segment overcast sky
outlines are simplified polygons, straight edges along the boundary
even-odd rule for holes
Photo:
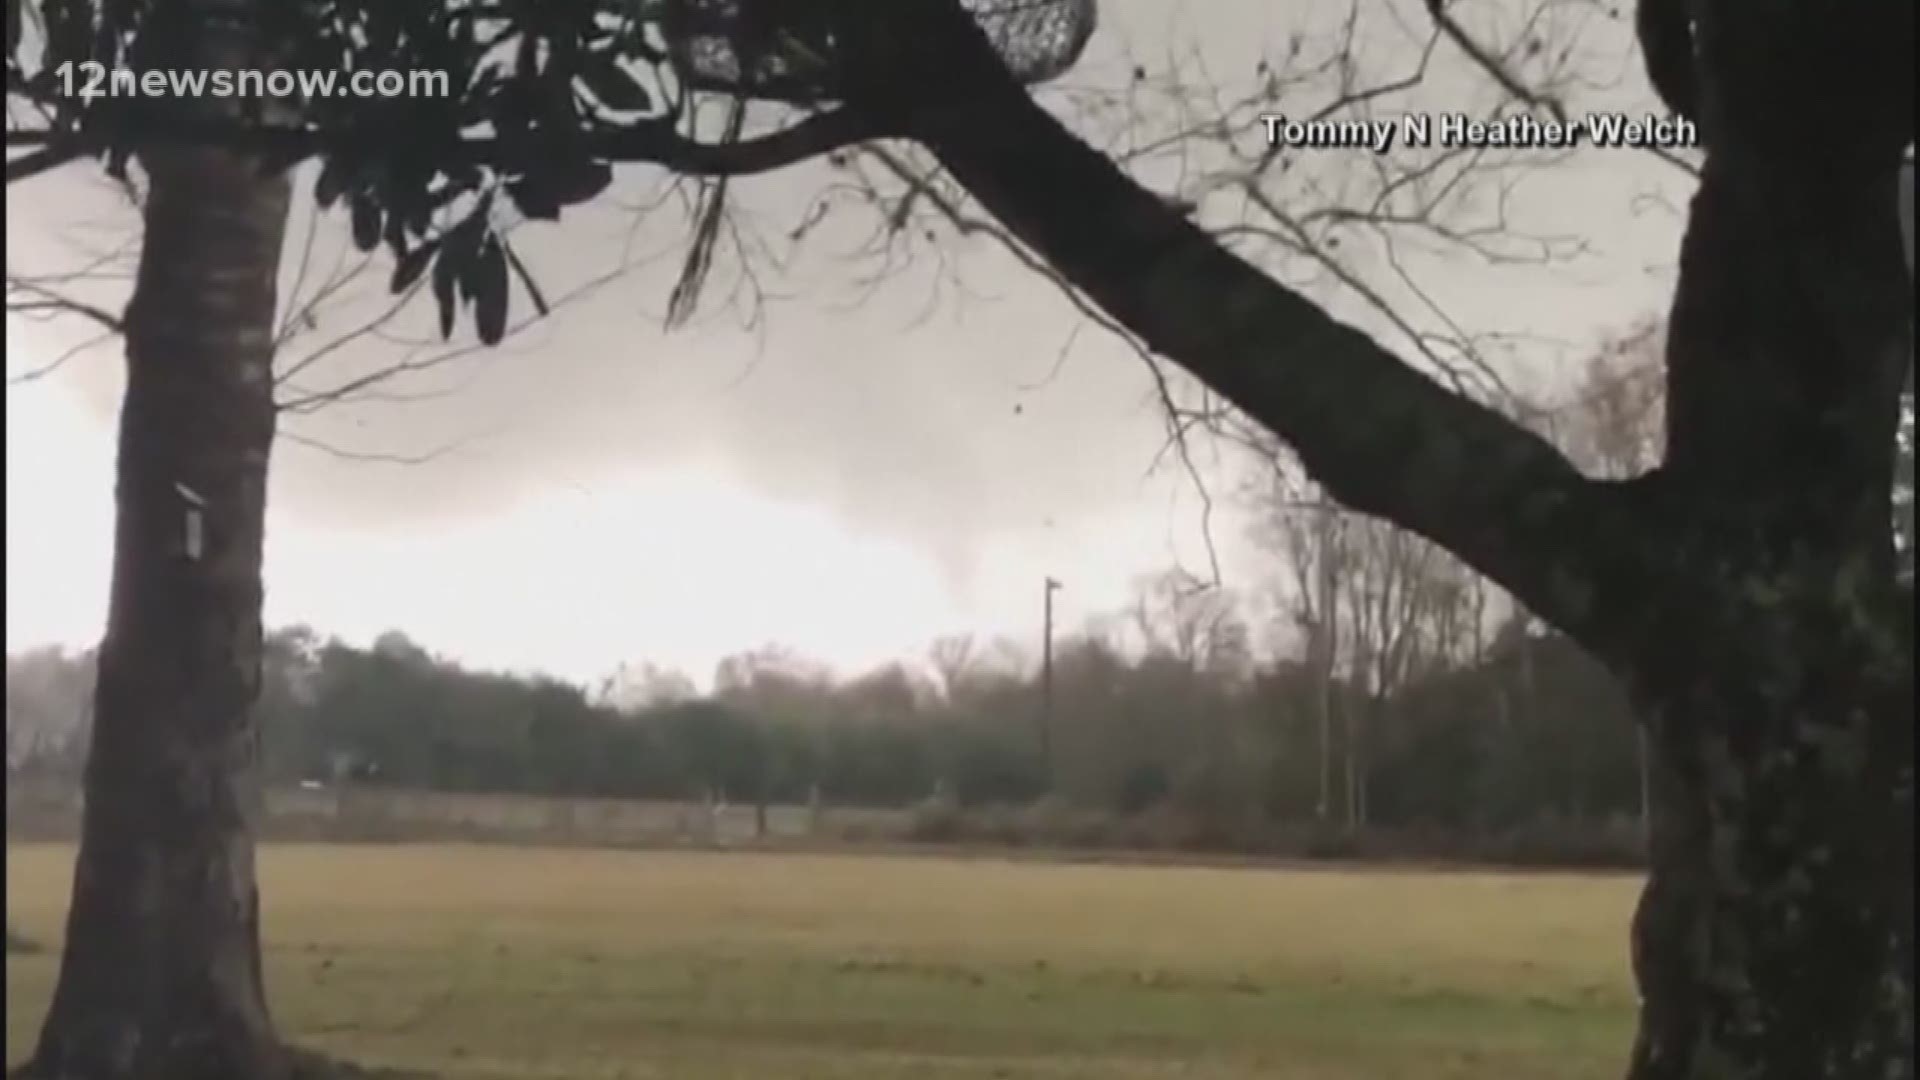
[[[1066,627],[1123,602],[1136,575],[1174,565],[1206,572],[1199,499],[1178,468],[1151,470],[1165,435],[1143,362],[988,240],[937,239],[894,265],[852,256],[875,219],[858,207],[831,214],[783,268],[756,259],[759,287],[776,295],[746,328],[727,301],[739,275],[723,268],[700,320],[670,334],[661,325],[684,231],[678,211],[641,211],[661,180],[636,171],[601,206],[514,236],[550,296],[624,267],[625,271],[490,354],[469,356],[394,387],[397,397],[287,417],[274,463],[266,577],[269,624],[301,622],[360,643],[391,627],[464,662],[593,681],[624,660],[660,661],[705,681],[721,656],[777,640],[850,671],[896,656],[916,656],[939,633],[1035,636],[1043,576],[1061,577],[1060,620]],[[1579,350],[1664,306],[1685,178],[1643,153],[1594,152],[1524,179],[1510,209],[1516,225],[1585,241],[1587,253],[1550,269],[1427,256],[1395,295],[1423,293],[1460,325],[1520,335],[1497,358],[1509,379],[1536,390],[1562,383]],[[7,393],[7,647],[94,644],[102,628],[111,539],[112,429],[120,382],[118,348],[109,343]],[[1284,58],[1291,30],[1270,5],[1224,0],[1182,4],[1141,0],[1111,5],[1075,88],[1124,88],[1135,58],[1157,76],[1201,57],[1216,82],[1246,84],[1261,53]],[[32,275],[71,268],[81,249],[132,236],[131,220],[81,165],[8,191],[8,270]],[[830,177],[813,166],[742,184],[743,229],[776,250]],[[1594,108],[1645,104],[1638,68],[1619,27],[1601,20],[1581,31]],[[88,332],[77,326],[7,320],[8,375],[42,366]],[[1228,506],[1212,519],[1227,585],[1254,592],[1271,569],[1248,541],[1246,521]],[[381,267],[287,347],[282,368],[374,311],[387,271]],[[1380,71],[1418,56],[1404,41],[1424,6],[1360,4]],[[1439,47],[1427,90],[1397,111],[1488,100],[1453,50]],[[367,338],[301,374],[301,387],[327,386],[402,355],[402,344]],[[1404,351],[1391,328],[1332,280],[1276,269]],[[342,250],[337,216],[319,223],[316,264]],[[289,284],[312,216],[303,205],[290,229]],[[1202,455],[1216,498],[1233,495],[1234,476]],[[313,442],[356,454],[429,459],[413,463],[345,459]],[[1507,29],[1519,4],[1475,6]],[[1363,251],[1351,256],[1363,277],[1392,269]],[[432,315],[413,310],[388,335],[402,337]],[[1302,163],[1335,176],[1338,151]],[[1105,143],[1112,127],[1096,117],[1082,128]],[[1142,128],[1171,117],[1146,103]]]

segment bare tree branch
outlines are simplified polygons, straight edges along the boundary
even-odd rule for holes
[[[6,287],[9,295],[6,304],[7,312],[25,315],[46,315],[69,314],[80,316],[98,325],[110,334],[123,333],[123,320],[94,305],[74,298],[63,296],[30,280],[9,273]],[[17,292],[22,299],[13,298]]]
[[[76,357],[97,346],[116,338],[119,334],[110,332],[101,334],[69,347],[53,360],[8,379],[8,386],[21,385],[39,380],[55,373]]]
[[[1114,163],[1076,138],[1025,94],[982,85],[978,102],[926,120],[918,135],[955,177],[1004,223],[1157,352],[1178,359],[1235,404],[1275,427],[1341,502],[1395,521],[1436,541],[1567,625],[1591,625],[1595,618],[1591,534],[1616,515],[1604,490],[1592,486],[1553,448],[1498,414],[1433,384],[1371,341],[1221,248],[1197,225],[1127,178]],[[1194,311],[1222,312],[1233,317],[1196,320]],[[1010,186],[1002,177],[1022,174],[1029,182]]]
[[[445,444],[420,454],[405,454],[356,450],[345,448],[282,426],[276,434],[294,444],[321,452],[329,456],[352,462],[404,465],[412,466],[426,464],[443,457],[467,445],[472,440],[464,439]]]

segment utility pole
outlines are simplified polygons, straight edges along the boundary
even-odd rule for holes
[[[1042,709],[1040,727],[1040,739],[1046,778],[1050,787],[1054,779],[1052,744],[1053,710],[1053,668],[1052,657],[1053,635],[1053,593],[1063,586],[1049,575],[1044,581],[1043,602]]]

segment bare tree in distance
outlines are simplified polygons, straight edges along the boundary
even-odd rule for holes
[[[1294,487],[1285,483],[1285,474],[1275,469],[1269,480],[1277,489],[1270,494],[1278,511],[1261,518],[1260,527],[1270,531],[1274,547],[1291,571],[1291,579],[1278,585],[1278,609],[1284,613],[1283,631],[1297,631],[1304,639],[1304,660],[1315,687],[1313,696],[1318,750],[1316,817],[1324,823],[1331,817],[1334,779],[1334,731],[1336,720],[1336,684],[1345,660],[1341,579],[1351,558],[1347,516],[1324,498],[1295,502],[1291,497]]]
[[[1291,637],[1316,686],[1314,697],[1319,749],[1319,818],[1329,819],[1333,805],[1335,745],[1339,747],[1339,784],[1347,829],[1365,828],[1368,817],[1368,741],[1384,716],[1386,702],[1401,688],[1439,668],[1480,657],[1490,612],[1489,585],[1442,550],[1385,522],[1344,510],[1313,486],[1281,469],[1249,494],[1257,513],[1256,534],[1282,565],[1270,585],[1284,636],[1277,649],[1286,656]]]
[[[693,700],[698,697],[697,688],[684,672],[660,666],[647,660],[637,664],[621,663],[600,685],[596,698],[621,710],[634,712]]]
[[[975,641],[971,635],[957,634],[942,636],[931,643],[928,649],[928,661],[938,679],[942,694],[950,702],[956,700],[976,668]]]
[[[1348,719],[1344,759],[1349,828],[1360,829],[1368,824],[1371,781],[1369,742],[1376,737],[1390,698],[1431,668],[1460,659],[1450,652],[1465,640],[1458,632],[1469,595],[1466,579],[1470,573],[1432,544],[1377,519],[1362,518],[1351,522],[1346,567],[1335,588],[1345,592],[1350,677],[1360,697]]]
[[[85,653],[70,657],[62,647],[50,646],[6,657],[5,696],[8,777],[54,761],[66,764],[81,754],[91,728],[91,687],[95,654]]]
[[[1570,400],[1559,410],[1570,428],[1563,439],[1575,459],[1604,478],[1623,480],[1642,475],[1660,462],[1665,427],[1664,388],[1660,365],[1665,343],[1665,328],[1660,320],[1648,320],[1609,341],[1590,360]]]
[[[769,644],[756,649],[724,658],[715,666],[714,685],[717,692],[790,693],[831,684],[831,671],[827,665],[784,646]]]
[[[1200,579],[1190,572],[1178,567],[1141,576],[1137,581],[1131,618],[1132,628],[1147,655],[1170,658],[1198,673],[1202,671],[1227,675],[1244,675],[1251,662],[1251,644],[1237,596],[1230,590]]]

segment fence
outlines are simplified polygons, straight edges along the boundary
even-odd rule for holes
[[[1028,807],[959,808],[929,804],[902,810],[768,806],[763,819],[754,806],[453,793],[349,785],[334,787],[276,787],[265,792],[260,832],[266,839],[352,842],[440,840],[615,847],[734,847],[835,848],[849,844],[999,851],[1049,857],[1077,853],[1103,858],[1220,858],[1624,869],[1644,864],[1644,842],[1636,821],[1548,821],[1492,834],[1410,828],[1370,829],[1358,834],[1316,823],[1248,821],[1233,825],[1156,811],[1125,818],[1044,802]],[[15,840],[70,840],[78,835],[80,798],[73,789],[14,781],[7,790],[7,835]]]
[[[910,830],[911,814],[902,811],[775,805],[761,813],[753,805],[658,802],[605,799],[575,799],[501,794],[465,794],[352,785],[272,787],[263,794],[262,835],[277,839],[460,839],[583,843],[609,846],[712,845],[902,838]],[[82,802],[78,791],[66,786],[18,779],[7,785],[7,835],[22,838],[67,839],[77,835]]]

